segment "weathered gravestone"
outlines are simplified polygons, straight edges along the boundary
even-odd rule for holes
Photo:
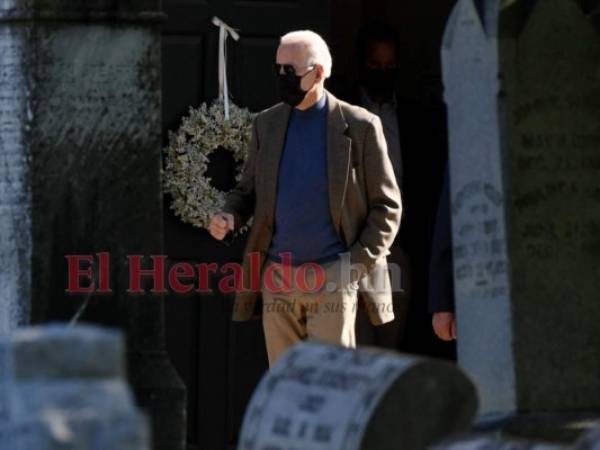
[[[121,334],[117,331],[88,326],[67,327],[58,324],[20,328],[10,337],[4,337],[0,343],[0,450],[147,450],[151,447],[147,418],[135,408],[133,397],[126,384],[124,344]]]
[[[303,342],[290,349],[264,377],[254,393],[245,414],[238,446],[239,450],[280,449],[326,450],[390,449],[421,450],[437,440],[456,432],[463,432],[468,429],[478,407],[474,386],[455,364],[366,347],[358,350],[311,342]]]
[[[596,423],[596,426],[585,433],[575,444],[572,448],[572,450],[600,450],[600,427],[598,423]]]
[[[482,402],[481,413],[582,410],[600,408],[600,296],[600,34],[575,0],[543,0],[533,1],[459,0],[447,25],[442,51],[445,97],[448,105],[455,289],[458,326],[458,361],[476,381]]]
[[[470,435],[446,440],[430,447],[430,450],[568,450],[563,446],[550,443],[529,441],[525,440],[511,439],[500,437],[496,437],[477,435]]]
[[[81,305],[86,293],[66,294],[68,268],[66,255],[91,255],[97,270],[100,252],[106,252],[107,269],[104,280],[104,293],[94,293],[81,320],[119,327],[127,331],[129,374],[139,404],[150,411],[155,433],[155,448],[183,449],[185,437],[184,388],[165,354],[162,298],[156,295],[136,296],[125,292],[130,285],[127,255],[144,255],[144,269],[150,268],[149,255],[163,254],[161,174],[161,71],[160,4],[157,0],[109,1],[43,1],[9,0],[0,2],[0,333],[11,333],[18,325],[71,318]],[[84,289],[91,284],[84,274],[78,280]],[[70,271],[89,269],[89,260]]]
[[[444,440],[430,447],[430,450],[600,450],[600,428],[593,428],[593,423],[580,422],[571,424],[571,426],[580,428],[592,427],[573,444],[559,444],[548,442],[532,440],[512,438],[498,435],[492,435],[474,434],[455,437]]]

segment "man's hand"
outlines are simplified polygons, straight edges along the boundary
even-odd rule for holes
[[[450,312],[435,312],[432,318],[432,322],[433,328],[437,337],[444,341],[448,341],[456,339],[456,322],[454,313]]]
[[[214,238],[218,240],[222,240],[229,231],[234,229],[234,217],[231,213],[219,212],[212,217],[209,226],[209,232]]]

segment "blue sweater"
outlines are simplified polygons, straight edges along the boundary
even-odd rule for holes
[[[330,215],[327,167],[327,97],[324,93],[319,101],[307,110],[292,109],[279,167],[274,231],[272,240],[268,253],[270,258],[281,262],[280,253],[290,252],[292,264],[297,265],[307,262],[325,262],[337,258],[339,253],[347,250],[335,231]]]

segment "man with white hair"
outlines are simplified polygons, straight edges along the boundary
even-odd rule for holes
[[[233,315],[233,320],[246,320],[256,316],[255,307],[258,294],[262,294],[262,317],[270,367],[286,350],[302,339],[312,339],[352,347],[356,347],[355,328],[357,293],[359,289],[369,307],[369,314],[373,324],[383,324],[394,319],[386,256],[399,228],[401,209],[400,193],[389,157],[380,118],[364,109],[341,101],[324,88],[324,82],[331,74],[332,59],[327,44],[317,33],[303,29],[282,36],[276,55],[275,69],[281,102],[259,113],[255,118],[246,162],[239,183],[227,194],[225,208],[211,219],[209,231],[217,240],[254,218],[247,240]]]

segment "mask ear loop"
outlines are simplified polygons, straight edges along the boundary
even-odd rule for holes
[[[301,90],[305,92],[307,92],[311,90],[315,83],[313,81],[313,84],[309,89],[305,91],[302,87],[302,81],[304,77],[308,75],[312,72],[317,68],[317,65],[315,64],[312,69],[305,73],[304,75],[300,76],[300,83],[299,85]]]

